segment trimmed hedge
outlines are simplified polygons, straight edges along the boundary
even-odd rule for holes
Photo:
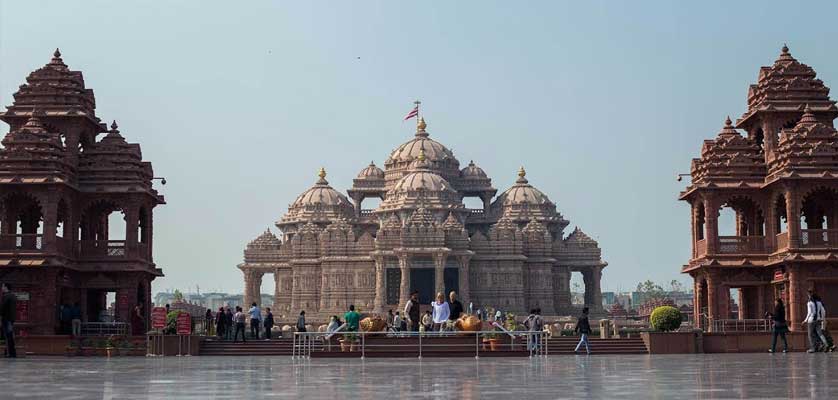
[[[683,319],[681,312],[676,308],[672,306],[661,306],[654,309],[650,316],[650,323],[653,329],[665,332],[677,330],[680,326]]]

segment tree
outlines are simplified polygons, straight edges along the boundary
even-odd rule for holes
[[[637,287],[637,291],[643,294],[646,300],[663,298],[665,295],[662,287],[650,280],[645,280],[647,281],[638,283]]]
[[[183,300],[183,296],[182,292],[178,289],[176,289],[173,295],[174,301],[179,302]]]
[[[678,280],[674,279],[670,282],[671,291],[674,292],[682,292],[684,288],[682,284]]]

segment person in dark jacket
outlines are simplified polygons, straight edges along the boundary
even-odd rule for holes
[[[234,320],[234,315],[231,309],[232,308],[227,307],[225,315],[226,317],[225,325],[226,331],[226,337],[229,341],[231,338],[233,333],[233,329],[235,325]]]
[[[457,294],[454,290],[449,293],[449,306],[450,312],[448,320],[453,321],[458,319],[462,314],[464,310],[461,302],[457,298]]]
[[[266,308],[266,315],[263,322],[265,330],[266,341],[267,340],[271,340],[271,330],[274,325],[274,317],[272,313],[270,308]]]
[[[16,358],[16,352],[13,327],[16,315],[16,297],[5,283],[1,283],[0,286],[0,298],[2,301],[0,304],[0,318],[2,318],[2,328],[5,338],[7,348],[6,351],[6,357],[11,358]]]
[[[216,333],[219,339],[225,339],[227,335],[227,320],[225,311],[223,307],[220,307],[217,312],[215,317]]]
[[[584,343],[587,355],[591,353],[588,341],[588,336],[591,332],[591,330],[588,317],[589,309],[588,307],[583,307],[582,314],[579,318],[575,328],[575,332],[580,334],[581,338],[574,351],[574,353],[578,352],[582,344]]]
[[[785,308],[782,299],[778,298],[776,300],[773,314],[767,313],[771,318],[773,322],[772,338],[771,347],[769,352],[774,354],[778,335],[782,338],[784,348],[783,353],[788,352],[788,345],[786,335],[788,328],[785,318]]]
[[[408,318],[408,322],[410,323],[410,330],[414,332],[418,332],[420,324],[420,306],[418,298],[418,291],[414,290],[410,295],[410,300],[406,303],[404,311],[404,316]]]

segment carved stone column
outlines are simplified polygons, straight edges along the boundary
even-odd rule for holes
[[[444,276],[444,272],[445,262],[448,256],[444,253],[437,253],[434,258],[435,276],[435,292],[434,297],[438,293],[443,293],[446,299],[448,294],[444,293],[445,291]]]
[[[718,278],[714,274],[708,273],[706,278],[707,286],[707,314],[708,326],[706,330],[712,332],[713,330],[713,321],[720,318],[717,312]]]
[[[470,260],[471,256],[459,256],[459,296],[465,307],[467,308],[470,301]]]
[[[400,254],[398,257],[399,266],[400,270],[400,287],[399,310],[402,310],[409,299],[410,295],[410,267],[409,262],[408,255],[404,254]]]
[[[281,295],[281,283],[280,274],[278,270],[274,270],[273,274],[275,283],[274,290],[274,296],[273,311],[279,313],[281,306],[280,293]]]
[[[58,219],[58,201],[54,196],[50,196],[44,200],[42,205],[44,224],[43,233],[43,239],[42,248],[48,251],[57,251],[56,242]]]
[[[125,232],[126,248],[126,252],[131,255],[134,256],[138,255],[139,248],[138,244],[139,240],[138,238],[139,218],[139,207],[134,204],[130,204],[124,209],[125,214],[126,234]]]
[[[244,280],[243,297],[242,301],[244,306],[248,304],[252,303],[253,279],[253,274],[251,270],[247,269],[242,269]]]
[[[246,307],[249,307],[251,303],[255,302],[261,306],[261,292],[262,278],[265,273],[258,271],[253,271],[253,283],[251,291],[251,295],[254,299],[251,301],[246,303]]]
[[[593,288],[592,298],[593,302],[592,309],[599,311],[603,310],[602,300],[601,283],[602,271],[602,267],[596,267],[592,268],[591,275],[591,281]]]
[[[789,249],[796,249],[800,247],[801,243],[801,228],[800,224],[801,210],[800,197],[798,191],[788,187],[785,192],[787,221],[789,245]]]
[[[718,208],[717,201],[714,195],[710,194],[704,194],[705,220],[705,235],[707,254],[717,254],[718,234]]]
[[[789,317],[788,324],[791,331],[805,331],[806,327],[802,327],[801,322],[806,314],[806,306],[805,291],[802,286],[803,279],[801,269],[796,265],[790,265],[786,267],[788,274],[788,280],[787,294],[788,302],[787,306]]]
[[[738,288],[737,290],[739,301],[739,306],[737,315],[737,319],[742,320],[746,318],[744,317],[750,314],[748,302],[748,290],[745,288]]]
[[[384,312],[385,296],[386,296],[385,287],[385,276],[384,261],[382,256],[374,256],[375,266],[375,289],[374,308],[375,312],[382,313]]]

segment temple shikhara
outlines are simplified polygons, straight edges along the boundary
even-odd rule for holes
[[[838,110],[826,87],[811,67],[796,60],[785,45],[774,65],[760,68],[757,82],[749,88],[746,112],[734,123],[728,118],[715,139],[704,141],[700,157],[692,161],[691,172],[692,182],[679,196],[691,205],[692,257],[683,270],[695,279],[695,321],[710,330],[718,330],[731,315],[730,289],[739,289],[739,319],[758,319],[771,310],[776,297],[786,301],[786,316],[792,330],[802,330],[801,322],[806,315],[807,290],[814,290],[823,298],[824,304],[838,304],[838,133],[833,126]],[[727,224],[719,224],[720,211],[726,210],[730,218]],[[730,234],[719,235],[726,226]],[[746,131],[744,137],[737,129]]]
[[[273,274],[275,281],[275,309],[286,316],[304,310],[307,314],[325,316],[345,311],[351,303],[367,311],[379,312],[404,306],[411,290],[418,290],[421,303],[429,304],[434,293],[457,291],[464,303],[519,313],[538,306],[544,315],[567,315],[579,312],[571,305],[570,282],[571,272],[581,272],[585,283],[585,304],[595,313],[603,313],[600,285],[602,270],[605,266],[597,242],[577,228],[565,235],[568,224],[551,200],[529,182],[522,167],[514,184],[498,196],[488,175],[472,161],[463,169],[452,151],[430,137],[424,119],[419,118],[414,138],[396,148],[384,162],[384,170],[371,163],[361,170],[346,196],[330,186],[323,169],[314,185],[297,197],[276,225],[282,233],[281,240],[268,230],[248,244],[244,252],[244,262],[238,266],[245,275],[245,304],[259,300],[263,274]],[[476,209],[465,208],[463,198],[476,197],[484,206]],[[362,204],[367,198],[380,198],[380,203],[376,209],[363,209]]]
[[[152,261],[153,208],[165,200],[152,186],[153,171],[150,162],[143,161],[139,144],[127,143],[114,122],[109,128],[96,116],[93,90],[86,88],[81,71],[69,70],[57,49],[50,62],[30,74],[14,95],[13,104],[0,114],[0,119],[11,127],[0,148],[0,280],[9,284],[18,299],[18,320],[15,328],[31,334],[54,334],[69,328],[58,324],[61,307],[79,306],[83,322],[112,321],[130,322],[132,309],[138,304],[142,304],[146,322],[151,299],[151,281],[162,274]],[[116,305],[111,311],[106,301],[110,293]],[[145,333],[145,326],[132,326],[133,332]],[[115,220],[123,229],[116,229]]]

